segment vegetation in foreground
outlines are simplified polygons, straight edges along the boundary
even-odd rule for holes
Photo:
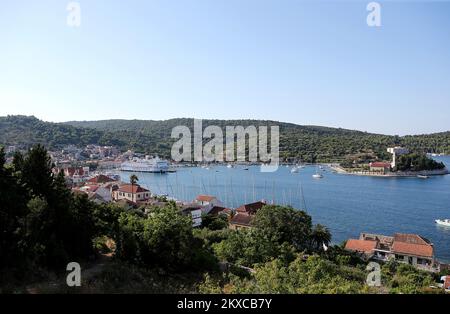
[[[165,207],[151,208],[148,214],[140,210],[126,210],[113,204],[99,205],[89,201],[86,196],[71,194],[65,185],[64,176],[52,174],[52,165],[45,149],[38,144],[24,156],[17,152],[12,165],[6,166],[4,152],[0,149],[0,291],[4,293],[229,293],[414,293],[442,292],[428,288],[437,278],[431,274],[419,271],[410,266],[391,263],[383,265],[382,288],[371,288],[366,285],[366,263],[357,256],[343,250],[341,246],[332,246],[324,250],[331,240],[331,235],[325,226],[312,224],[311,217],[305,212],[282,206],[267,206],[258,212],[254,221],[255,227],[248,230],[235,231],[228,229],[224,219],[209,217],[203,229],[194,229],[189,217],[182,214],[175,204],[169,202]],[[76,288],[65,286],[65,266],[71,261],[78,261],[82,266],[83,286]]]

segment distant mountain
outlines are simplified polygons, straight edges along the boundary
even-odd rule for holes
[[[142,152],[158,154],[165,157],[169,157],[172,144],[175,140],[170,138],[173,127],[180,125],[185,125],[193,129],[193,119],[185,118],[160,121],[148,120],[111,120],[89,121],[73,121],[62,123],[52,123],[42,121],[34,117],[21,116],[0,117],[0,144],[29,146],[36,143],[41,143],[50,148],[59,148],[67,144],[84,145],[88,144],[113,145],[117,146],[124,150],[131,149]],[[343,158],[347,155],[361,153],[372,153],[382,158],[388,158],[386,147],[394,145],[402,145],[419,152],[445,152],[450,153],[450,132],[402,137],[376,134],[338,128],[333,128],[317,126],[304,126],[281,122],[261,120],[203,120],[203,127],[210,125],[217,125],[221,127],[241,125],[245,127],[250,125],[261,126],[280,125],[280,153],[282,158],[296,158],[306,161],[334,161]]]

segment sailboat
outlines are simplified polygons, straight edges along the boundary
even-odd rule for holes
[[[299,169],[299,168],[295,166],[291,169],[291,173],[298,173]]]
[[[316,172],[314,175],[312,175],[313,178],[318,179],[324,178],[323,177],[323,175],[319,173],[318,169],[317,167]]]

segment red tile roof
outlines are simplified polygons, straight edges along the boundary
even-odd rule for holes
[[[89,183],[93,184],[104,183],[111,182],[115,181],[113,179],[107,176],[103,175],[99,175],[97,176],[92,178],[88,180],[87,181],[88,185]]]
[[[394,234],[394,241],[392,247],[392,252],[399,254],[403,254],[419,256],[433,258],[433,247],[431,243],[426,239],[418,235],[412,234]]]
[[[88,188],[89,192],[95,192],[98,188],[98,186],[89,186]]]
[[[235,224],[240,225],[250,226],[253,218],[252,216],[244,213],[236,213],[238,214],[234,215],[230,222],[231,224]]]
[[[216,198],[216,197],[209,195],[198,195],[196,198],[197,201],[205,202],[209,202]]]
[[[70,177],[75,176],[73,175],[78,175],[82,176],[84,175],[84,171],[82,167],[76,168],[70,167],[65,169],[65,174]]]
[[[230,213],[231,211],[231,209],[226,208],[219,206],[214,206],[209,212],[208,214],[213,215],[218,215],[222,213]]]
[[[243,205],[236,209],[237,212],[251,214],[251,215],[256,214],[256,212],[266,205],[266,203],[262,201],[252,203]]]
[[[135,193],[148,192],[150,191],[136,184],[133,185],[129,184],[123,184],[125,185],[121,185],[119,189],[119,192],[130,193],[137,194]]]
[[[370,167],[377,167],[390,168],[391,166],[391,164],[390,163],[380,162],[372,162],[371,164],[370,162]]]
[[[370,240],[350,239],[349,239],[346,244],[345,249],[353,251],[362,252],[369,254],[373,252],[373,251],[376,247],[378,242],[376,241]]]

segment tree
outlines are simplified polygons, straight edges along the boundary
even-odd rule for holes
[[[52,165],[51,160],[43,146],[39,144],[29,150],[27,155],[23,162],[21,177],[22,181],[31,194],[32,195],[38,197],[47,197],[51,194],[52,182],[53,184]]]
[[[130,177],[130,183],[133,185],[135,185],[139,180],[137,176],[138,175],[132,174]]]
[[[311,241],[311,250],[316,252],[321,250],[323,246],[324,245],[328,246],[331,241],[331,234],[328,228],[320,224],[316,224],[318,225],[315,225],[311,233],[310,239]]]
[[[311,217],[303,211],[293,209],[292,207],[269,205],[271,206],[265,206],[257,212],[253,225],[269,238],[279,244],[288,243],[295,247],[299,252],[309,248],[309,238],[311,234],[312,226]]]
[[[6,168],[5,165],[6,160],[5,157],[4,149],[0,147],[0,236],[0,268],[8,266],[20,266],[21,263],[20,258],[21,252],[19,247],[21,226],[22,221],[27,212],[25,196],[26,192],[18,182],[16,177],[13,174],[11,168]]]
[[[228,218],[226,215],[222,214],[215,216],[208,214],[204,214],[206,215],[202,215],[202,226],[207,228],[211,230],[220,230],[228,227]]]
[[[133,213],[124,212],[120,214],[118,232],[115,236],[115,240],[117,244],[117,256],[122,259],[129,260],[148,265],[158,266],[167,269],[179,270],[189,265],[195,250],[195,242],[192,230],[192,222],[190,217],[181,214],[175,204],[170,203],[163,208],[154,208],[148,216],[143,218]]]

